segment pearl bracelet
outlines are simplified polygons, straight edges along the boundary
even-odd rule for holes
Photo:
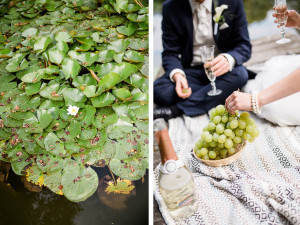
[[[257,98],[257,93],[259,93],[255,91],[251,96],[251,103],[252,111],[257,114],[259,115],[261,113],[261,109],[259,109],[258,99]]]

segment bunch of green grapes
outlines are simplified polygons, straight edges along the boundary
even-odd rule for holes
[[[259,135],[259,131],[255,123],[254,119],[250,118],[249,112],[242,112],[239,116],[237,110],[235,115],[231,115],[225,108],[224,105],[219,105],[210,111],[210,120],[209,124],[205,127],[203,129],[200,140],[197,141],[195,145],[195,154],[200,158],[207,160],[216,160],[223,159],[232,155],[236,152],[236,147],[241,144],[246,140],[252,143]]]

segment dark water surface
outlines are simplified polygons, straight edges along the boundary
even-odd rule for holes
[[[131,197],[125,202],[127,206],[125,209],[118,210],[110,208],[100,201],[98,197],[97,192],[85,201],[80,203],[75,203],[71,202],[64,197],[55,194],[44,187],[42,192],[36,193],[31,192],[24,188],[19,176],[10,171],[9,177],[7,182],[12,186],[8,186],[0,182],[0,225],[144,225],[148,224],[148,173],[143,184],[141,180],[134,182],[136,187],[136,195]],[[99,176],[102,177],[109,173],[108,168],[95,168]]]

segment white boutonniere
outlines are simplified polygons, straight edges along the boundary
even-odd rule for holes
[[[222,15],[224,10],[228,8],[228,5],[223,4],[220,6],[215,8],[215,15],[213,17],[214,23],[215,21],[214,33],[216,36],[218,27],[220,24],[220,30],[224,29],[228,27],[229,27],[227,23],[225,21],[225,17]]]

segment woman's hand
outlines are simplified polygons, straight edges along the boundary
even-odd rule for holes
[[[250,94],[237,91],[235,91],[226,99],[225,106],[227,110],[230,114],[234,114],[236,110],[252,111],[251,104],[251,96]]]
[[[300,30],[300,15],[294,10],[289,10],[287,11],[288,17],[288,21],[287,19],[286,27],[292,27],[296,28]],[[273,13],[272,16],[276,18],[275,23],[278,23],[278,21],[276,17],[276,13]],[[274,7],[273,9],[275,9]],[[279,28],[279,25],[278,26]]]

